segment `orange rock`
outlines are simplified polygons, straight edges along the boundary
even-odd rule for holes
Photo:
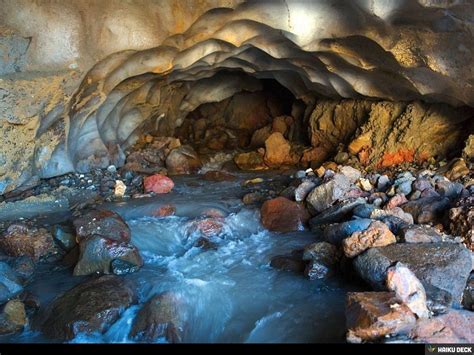
[[[299,157],[292,153],[290,144],[279,131],[271,134],[265,142],[265,155],[264,160],[267,165],[272,166],[290,165],[295,164],[299,161]]]
[[[46,229],[40,228],[30,228],[22,224],[14,224],[9,227],[4,235],[0,239],[0,247],[7,255],[16,257],[23,256],[29,256],[36,260],[54,251],[54,242],[51,234]]]
[[[349,237],[343,240],[342,243],[344,252],[347,257],[352,258],[358,255],[367,249],[374,247],[380,247],[396,243],[396,238],[387,226],[383,222],[377,221],[373,221],[366,230],[355,232]]]
[[[288,128],[286,122],[286,116],[279,116],[275,118],[272,123],[272,132],[278,132],[285,136],[286,133]]]
[[[267,201],[262,205],[261,212],[261,220],[264,227],[271,231],[284,232],[303,230],[310,217],[309,213],[302,205],[283,197],[279,197]]]
[[[322,147],[313,147],[315,148],[310,148],[303,151],[303,156],[302,154],[301,162],[304,164],[310,163],[315,166],[321,164],[327,159],[329,155],[327,151],[327,150]]]
[[[408,162],[413,162],[415,159],[415,153],[413,150],[409,149],[401,149],[393,153],[386,153],[383,155],[381,160],[378,164],[379,167],[388,167],[401,164],[401,163]]]
[[[174,215],[176,212],[176,207],[172,205],[163,205],[165,206],[161,206],[156,210],[152,212],[152,215],[156,217],[165,217]]]
[[[210,217],[206,218],[195,220],[189,223],[187,230],[189,234],[198,233],[207,238],[217,235],[221,233],[224,225],[222,218],[215,218]]]
[[[144,188],[145,192],[154,192],[158,194],[168,193],[172,190],[174,186],[174,182],[168,177],[160,174],[154,174],[156,175],[149,176],[144,178]]]
[[[234,161],[238,167],[242,170],[264,170],[268,168],[264,163],[262,156],[256,152],[249,152],[247,153],[242,153],[235,156]]]

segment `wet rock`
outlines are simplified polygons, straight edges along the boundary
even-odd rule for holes
[[[179,147],[172,150],[169,154],[166,159],[166,166],[169,174],[172,175],[188,174],[195,173],[202,167],[202,163],[198,155],[195,151],[191,146],[184,145]]]
[[[220,217],[205,217],[192,221],[190,221],[185,228],[188,235],[194,234],[198,234],[201,236],[208,238],[219,235],[222,231],[224,227],[224,220]]]
[[[263,156],[257,152],[249,152],[247,153],[242,153],[238,154],[234,157],[234,161],[238,168],[242,170],[249,170],[251,171],[268,169],[263,160]]]
[[[297,257],[293,255],[279,255],[271,258],[270,266],[276,269],[298,273],[302,274],[305,270],[306,264],[301,258],[302,257]]]
[[[285,232],[303,230],[310,217],[309,214],[303,206],[293,201],[291,201],[283,197],[278,197],[264,202],[261,209],[261,220],[264,227],[270,231]]]
[[[474,323],[474,313],[468,311],[451,309],[445,314],[428,319],[419,320],[410,333],[410,336],[415,340],[419,342],[432,344],[436,343],[449,344],[458,344],[465,343],[470,344],[474,343],[474,331],[472,326]]]
[[[443,214],[450,206],[450,202],[448,198],[442,197],[426,197],[416,200],[407,202],[401,206],[404,211],[410,213],[418,224],[424,224],[435,223],[441,218]]]
[[[365,200],[362,198],[357,198],[339,202],[324,211],[311,219],[310,222],[311,230],[317,232],[321,226],[328,224],[341,222],[350,218],[351,218],[354,208],[365,203]]]
[[[350,166],[343,166],[339,168],[339,172],[347,178],[351,183],[355,183],[356,182],[361,178],[362,174],[360,171]]]
[[[70,228],[64,227],[66,226],[55,225],[53,228],[52,233],[53,237],[56,242],[63,250],[68,251],[69,251],[77,245],[76,240],[74,233],[74,231]]]
[[[345,222],[328,225],[323,231],[322,235],[323,239],[332,244],[336,245],[340,245],[344,239],[356,232],[366,230],[372,222],[373,220],[365,218],[356,219]]]
[[[27,225],[17,223],[9,226],[6,232],[0,237],[0,247],[7,255],[14,256],[29,256],[37,260],[51,253],[55,253],[54,242],[51,234],[46,229],[40,228],[34,228],[26,226]]]
[[[405,196],[406,195],[401,194],[397,194],[392,197],[391,197],[387,203],[384,208],[388,210],[392,209],[401,205],[407,202],[409,202],[408,201]]]
[[[4,306],[0,314],[0,334],[6,334],[15,333],[21,331],[28,322],[27,318],[24,304],[19,300],[15,299],[7,302]]]
[[[204,179],[208,181],[218,182],[227,181],[232,181],[236,179],[237,178],[233,175],[223,171],[207,171],[204,175]]]
[[[172,205],[162,205],[164,206],[160,206],[156,209],[151,212],[151,215],[157,217],[165,217],[174,215],[176,212],[176,207]]]
[[[284,137],[280,132],[274,132],[269,136],[265,142],[265,153],[264,160],[266,165],[271,166],[293,165],[297,163],[300,157],[292,152],[292,148],[291,145]]]
[[[314,214],[320,213],[333,205],[337,201],[343,198],[346,192],[350,189],[351,185],[349,179],[345,176],[341,174],[336,174],[331,180],[320,185],[313,189],[306,199],[307,203],[311,208],[310,212],[314,212]]]
[[[119,242],[130,242],[131,234],[129,227],[118,213],[108,210],[93,210],[74,220],[73,223],[76,229],[76,240],[79,242],[92,236],[98,236]]]
[[[468,196],[470,197],[463,198],[456,201],[455,206],[449,210],[449,228],[451,233],[462,237],[465,245],[474,252],[474,207],[474,196]]]
[[[218,245],[207,238],[205,237],[199,237],[194,245],[195,247],[200,248],[204,250],[216,250],[218,249]]]
[[[474,273],[471,273],[463,293],[463,297],[462,302],[463,307],[471,311],[474,311]]]
[[[387,226],[383,223],[379,221],[373,221],[366,230],[354,232],[350,237],[346,238],[342,241],[342,245],[344,253],[347,257],[352,258],[358,255],[369,248],[380,247],[396,243],[396,238]]]
[[[138,271],[141,265],[128,262],[124,260],[118,259],[113,259],[110,265],[111,270],[113,274],[118,275],[122,275],[135,272]]]
[[[309,277],[310,280],[321,279],[331,276],[336,272],[341,258],[341,253],[336,246],[326,242],[317,242],[305,247],[302,259],[309,262],[305,270],[305,275]]]
[[[23,283],[26,284],[32,277],[35,271],[35,265],[34,261],[31,257],[27,256],[18,257],[10,258],[6,261]]]
[[[407,243],[438,243],[443,241],[442,237],[435,228],[425,225],[410,225],[400,229],[400,235],[403,241]]]
[[[420,318],[428,318],[429,312],[426,303],[426,294],[423,286],[413,272],[402,263],[398,262],[393,266],[389,267],[387,271],[387,278],[386,282],[388,290],[393,291],[398,299],[399,299],[415,314]]]
[[[304,201],[310,192],[315,188],[317,184],[312,180],[306,179],[301,182],[296,188],[294,192],[295,200],[295,201],[300,202]]]
[[[416,319],[414,315],[407,306],[402,303],[392,292],[351,292],[347,294],[346,303],[346,325],[348,330],[347,337],[348,342],[357,343],[364,341],[373,341],[388,335],[408,333],[415,325]]]
[[[265,200],[265,196],[262,193],[258,192],[252,192],[244,195],[242,199],[243,203],[246,205],[256,204],[264,201]]]
[[[43,333],[46,337],[61,340],[68,340],[73,338],[80,333],[90,334],[95,332],[104,333],[120,316],[124,310],[136,302],[136,296],[133,285],[128,282],[124,279],[112,275],[108,275],[86,281],[74,287],[52,301],[42,318],[39,318],[37,323],[34,323],[34,328],[40,328]]]
[[[421,243],[415,244],[400,243],[378,248],[373,248],[358,256],[354,261],[354,266],[359,276],[371,285],[375,290],[384,290],[387,270],[394,262],[399,261],[406,265],[416,276],[422,283],[426,291],[430,285],[437,287],[447,292],[452,295],[453,302],[460,303],[463,290],[472,267],[471,257],[469,251],[461,245],[452,243]]]
[[[115,259],[119,259],[132,265],[138,268],[143,265],[143,261],[136,247],[129,243],[123,242],[119,242],[97,236],[93,236],[84,240],[79,243],[80,250],[80,254],[78,262],[75,267],[73,274],[76,276],[100,273],[108,274],[113,272],[111,264]],[[137,270],[134,268],[130,270]]]
[[[6,262],[0,261],[0,304],[5,302],[10,299],[22,292],[23,288],[21,280],[18,275]]]
[[[144,178],[144,189],[145,193],[152,192],[159,194],[163,194],[168,193],[174,188],[174,182],[168,177],[164,175],[158,174],[153,175]]]
[[[145,303],[138,313],[133,323],[129,336],[134,339],[140,341],[151,342],[164,337],[169,343],[182,343],[186,317],[184,310],[185,304],[179,295],[171,292],[166,292],[153,297]]]

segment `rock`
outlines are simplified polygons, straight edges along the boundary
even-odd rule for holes
[[[406,223],[409,224],[413,224],[414,222],[413,216],[409,213],[405,212],[399,207],[396,207],[389,210],[374,209],[371,214],[370,218],[378,220],[381,220],[388,216],[393,216],[398,218],[402,220]]]
[[[437,343],[446,344],[470,344],[474,343],[474,331],[472,326],[474,323],[474,313],[468,311],[451,309],[445,314],[429,319],[425,319],[418,321],[416,325],[410,333],[410,337],[419,342],[433,344]]]
[[[138,267],[130,269],[134,271],[143,265],[143,261],[136,247],[129,243],[123,242],[119,242],[97,236],[93,236],[84,240],[79,243],[80,251],[80,256],[73,273],[76,276],[100,273],[108,274],[114,271],[111,264],[115,259],[119,259],[136,267]]]
[[[433,285],[425,284],[424,287],[427,298],[427,306],[430,311],[431,312],[436,315],[446,313],[453,303],[452,295],[448,292]]]
[[[451,294],[454,302],[460,303],[463,290],[472,267],[472,263],[469,251],[461,245],[453,243],[421,243],[415,244],[400,243],[379,248],[373,248],[358,256],[354,261],[354,266],[359,276],[371,285],[375,290],[386,290],[385,284],[387,269],[395,262],[399,261],[406,265],[416,276],[422,283],[427,291],[429,286],[437,287]]]
[[[207,171],[204,175],[204,179],[208,181],[218,182],[227,181],[232,181],[236,179],[237,178],[233,175],[226,172],[220,171]]]
[[[172,205],[168,204],[160,206],[159,207],[151,212],[151,215],[155,217],[166,217],[170,216],[175,215],[176,211],[176,207]]]
[[[323,239],[328,242],[335,245],[340,245],[344,239],[356,232],[366,230],[372,222],[373,220],[365,218],[355,219],[345,222],[332,224],[327,226],[323,231],[322,236]]]
[[[265,200],[265,196],[263,195],[259,192],[252,192],[244,195],[242,199],[243,203],[246,205],[256,204],[257,203],[262,202]]]
[[[27,256],[23,256],[21,257],[16,257],[6,260],[10,267],[14,270],[15,274],[19,277],[23,284],[27,284],[33,275],[35,271],[35,265],[34,261],[31,257]]]
[[[62,226],[58,225],[54,225],[53,228],[52,233],[53,237],[56,242],[62,249],[66,251],[70,251],[72,249],[77,245],[74,233],[72,229]]]
[[[270,200],[264,202],[261,209],[261,220],[264,227],[270,231],[285,232],[304,230],[304,226],[308,222],[310,215],[303,206],[295,202],[289,200],[283,197],[277,197],[277,198]]]
[[[198,155],[192,147],[187,145],[184,145],[179,147],[172,150],[169,154],[166,159],[166,167],[170,175],[176,175],[197,173],[198,170],[202,167],[202,163]]]
[[[298,273],[303,273],[305,269],[306,263],[300,258],[296,257],[293,255],[279,255],[271,258],[270,266],[276,269]]]
[[[284,137],[280,132],[274,132],[269,136],[265,142],[265,152],[264,161],[266,165],[270,166],[274,166],[291,165],[295,164],[299,161],[299,157],[292,152],[291,145]]]
[[[128,282],[124,279],[111,275],[88,280],[74,287],[52,301],[45,312],[44,317],[34,324],[34,328],[40,328],[44,335],[49,338],[61,340],[68,340],[73,338],[80,333],[90,334],[96,332],[103,333],[118,319],[125,309],[136,303],[136,296],[133,285]]]
[[[406,195],[400,194],[396,194],[392,197],[391,197],[385,206],[384,209],[389,210],[399,206],[407,202],[409,202],[408,201],[405,196]]]
[[[315,217],[311,218],[310,222],[311,230],[317,232],[321,226],[328,224],[341,222],[348,219],[352,216],[352,212],[354,208],[365,203],[365,200],[362,198],[357,198],[339,202],[324,211]]]
[[[379,221],[373,221],[366,230],[354,232],[351,236],[342,241],[342,245],[344,253],[347,257],[352,258],[358,255],[369,248],[380,247],[396,243],[396,238],[387,226],[383,223]]]
[[[385,215],[377,217],[377,220],[379,220],[387,225],[391,231],[391,232],[397,236],[400,234],[400,230],[410,225],[410,224],[400,218],[393,215]]]
[[[364,178],[360,178],[359,181],[358,180],[360,186],[364,191],[369,192],[373,189],[373,187],[369,180]]]
[[[360,171],[350,166],[343,166],[339,168],[339,172],[347,178],[351,183],[355,183],[356,182],[360,179],[362,175]]]
[[[463,297],[462,302],[463,307],[471,311],[474,311],[474,273],[471,273],[463,293]]]
[[[335,273],[338,267],[341,258],[341,254],[337,247],[327,242],[316,242],[305,247],[303,255],[303,260],[310,261],[305,270],[305,275],[309,277],[310,280],[321,279],[328,277]]]
[[[333,179],[316,187],[308,196],[306,199],[307,203],[315,214],[320,213],[331,206],[337,201],[344,198],[345,193],[349,190],[351,186],[350,182],[347,177],[341,174],[335,174]]]
[[[45,228],[31,228],[23,224],[17,223],[9,226],[6,232],[0,237],[0,247],[7,255],[14,256],[29,256],[36,260],[53,253],[55,253],[54,242],[51,234]]]
[[[120,198],[124,196],[127,188],[124,182],[120,180],[116,180],[115,182],[114,193],[115,196]]]
[[[1,304],[14,297],[22,292],[23,288],[21,280],[18,275],[6,262],[0,261],[0,304]]]
[[[313,180],[305,179],[296,188],[294,192],[295,200],[296,202],[300,202],[304,201],[310,192],[316,187],[316,183]]]
[[[238,154],[234,157],[234,161],[238,168],[242,170],[263,170],[268,169],[263,160],[263,156],[256,152],[250,152],[246,153],[242,153]]]
[[[283,189],[279,194],[279,196],[284,197],[290,200],[295,200],[295,195],[296,187],[291,185]]]
[[[448,169],[444,174],[450,181],[456,180],[469,174],[469,169],[466,164],[465,160],[461,158],[457,159],[456,159],[450,163]]]
[[[452,234],[462,236],[464,243],[470,250],[474,251],[474,195],[466,198],[462,198],[456,201],[455,206],[449,210],[449,229]]]
[[[375,206],[371,204],[365,203],[355,207],[353,210],[353,215],[360,218],[370,218],[370,216],[374,210],[375,208]]]
[[[348,330],[347,337],[348,342],[354,343],[364,341],[373,341],[386,336],[391,335],[408,333],[415,325],[416,319],[414,315],[407,306],[397,299],[393,292],[349,292],[346,297],[346,325]]]
[[[390,180],[388,176],[386,175],[382,175],[378,178],[377,183],[377,190],[383,192],[384,192],[389,188],[390,184]]]
[[[204,250],[216,250],[218,249],[218,245],[207,238],[205,237],[199,237],[194,244],[195,247],[200,248]]]
[[[393,266],[389,267],[387,271],[387,278],[386,283],[388,290],[393,291],[398,299],[399,299],[415,314],[420,318],[429,318],[429,312],[426,303],[426,294],[423,286],[413,272],[402,263],[398,262]]]
[[[286,123],[286,116],[278,116],[273,119],[272,126],[272,132],[278,132],[284,135],[286,134],[288,127]]]
[[[447,197],[447,198],[451,199],[455,199],[461,196],[462,193],[464,189],[464,186],[460,183],[452,182],[444,180],[439,180],[441,181],[437,181],[435,186],[436,188],[436,192],[441,196]]]
[[[122,275],[135,272],[138,271],[142,264],[136,264],[128,262],[124,260],[118,259],[113,259],[110,265],[110,269],[113,274],[118,275]]]
[[[304,170],[300,170],[295,173],[295,178],[300,179],[302,179],[306,177],[306,171]]]
[[[474,134],[471,134],[466,140],[464,150],[463,148],[462,154],[463,158],[468,161],[472,161],[474,158]]]
[[[27,323],[26,313],[24,304],[19,300],[9,300],[3,307],[3,309],[0,314],[0,334],[8,334],[18,332],[22,330]]]
[[[128,226],[121,216],[115,212],[108,210],[93,210],[74,220],[73,223],[76,229],[76,240],[79,242],[93,236],[100,236],[100,237],[119,242],[129,242],[131,237],[131,232]]]
[[[168,177],[164,175],[158,174],[153,175],[144,178],[144,189],[145,193],[152,192],[159,194],[163,194],[168,193],[172,190],[174,186],[174,182]]]
[[[344,164],[348,162],[350,156],[349,155],[347,152],[338,152],[334,157],[334,161],[338,164]]]
[[[224,220],[220,217],[206,217],[191,221],[187,224],[185,228],[188,235],[195,234],[208,238],[219,235],[222,231],[224,227]]]
[[[404,211],[410,213],[418,224],[423,224],[436,223],[442,216],[443,212],[447,210],[450,206],[450,202],[448,198],[444,197],[425,197],[417,200],[407,202],[400,206]]]
[[[430,182],[427,178],[420,178],[420,177],[416,179],[412,184],[413,189],[418,190],[416,191],[422,192],[428,189],[432,189],[433,187]]]
[[[272,132],[272,125],[268,125],[256,130],[255,131],[251,137],[251,141],[249,147],[254,149],[257,148],[265,146],[265,142],[271,134]]]
[[[163,337],[170,343],[178,343],[182,342],[186,317],[184,310],[185,303],[177,293],[167,292],[155,296],[148,300],[139,311],[133,323],[129,336],[135,340],[148,342],[152,342]]]
[[[443,241],[442,237],[435,228],[425,225],[410,225],[400,229],[400,234],[404,242],[409,243],[438,243]]]

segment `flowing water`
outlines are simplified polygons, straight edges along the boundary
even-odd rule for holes
[[[310,281],[302,275],[273,269],[269,265],[272,256],[285,254],[318,240],[314,234],[308,231],[282,234],[271,233],[263,229],[259,220],[259,210],[245,207],[241,202],[242,190],[241,181],[256,176],[240,174],[238,181],[226,182],[207,182],[196,176],[175,178],[176,186],[172,193],[164,196],[137,200],[104,206],[116,210],[125,218],[132,231],[132,241],[139,249],[146,265],[137,272],[123,277],[137,281],[140,303],[124,311],[120,319],[103,334],[81,335],[72,340],[73,343],[90,342],[131,342],[128,336],[134,318],[143,303],[154,295],[166,291],[171,291],[183,301],[183,311],[186,315],[186,325],[183,338],[183,342],[337,342],[344,341],[345,326],[344,309],[345,292],[360,288],[346,280],[334,279],[323,281]],[[70,269],[53,271],[45,267],[38,269],[34,280],[27,289],[40,296],[43,307],[55,297],[86,278],[72,277]],[[220,210],[225,216],[223,230],[213,240],[218,246],[216,250],[204,250],[194,246],[199,234],[190,222],[209,209]],[[47,342],[39,333],[26,328],[23,333],[2,339],[9,342]],[[169,203],[176,207],[176,214],[168,217],[153,217],[151,212]],[[279,175],[259,174],[269,180],[277,180]]]

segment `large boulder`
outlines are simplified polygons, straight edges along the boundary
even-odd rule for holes
[[[272,167],[274,166],[276,167],[284,165],[291,165],[296,164],[299,160],[299,156],[293,152],[291,145],[284,137],[280,132],[274,132],[266,139],[265,144],[265,152],[264,161],[267,165]]]
[[[166,166],[169,174],[172,175],[190,174],[195,173],[202,167],[202,163],[197,153],[192,147],[187,145],[184,145],[179,147],[172,150],[169,154],[166,159]]]
[[[284,232],[303,230],[309,219],[309,214],[303,206],[295,202],[283,197],[277,197],[277,198],[265,201],[261,209],[261,220],[264,227],[271,231]]]
[[[378,290],[386,290],[385,282],[388,268],[398,261],[406,265],[416,276],[421,282],[425,288],[433,286],[445,291],[451,295],[454,302],[460,303],[465,284],[472,268],[472,262],[470,253],[468,249],[461,245],[453,243],[421,243],[415,244],[400,243],[378,248],[373,248],[358,256],[354,261],[354,265],[358,274],[373,287]]]
[[[307,196],[306,200],[311,209],[314,214],[320,213],[326,209],[330,207],[337,201],[343,199],[344,195],[350,190],[351,186],[350,180],[346,176],[342,174],[335,174],[332,179],[318,186]]]
[[[108,210],[93,210],[72,221],[76,229],[76,238],[78,242],[93,236],[98,236],[119,242],[129,242],[131,237],[131,232],[128,226],[121,216],[115,212]]]
[[[395,294],[391,292],[349,292],[346,298],[346,325],[348,330],[347,339],[350,342],[356,343],[364,341],[373,341],[388,335],[408,333],[414,327],[416,320],[415,316],[406,305],[396,298]]]
[[[119,277],[110,275],[92,279],[84,282],[65,292],[65,293],[53,300],[46,310],[42,317],[38,318],[34,324],[34,328],[39,328],[46,337],[61,340],[69,340],[81,333],[91,334],[95,332],[104,333],[120,316],[124,310],[136,302],[136,296],[133,285],[124,279]]]
[[[186,318],[184,302],[178,294],[167,292],[153,297],[145,303],[138,313],[133,323],[129,336],[134,339],[140,341],[151,342],[163,337],[170,343],[180,343],[182,340]]]
[[[352,258],[358,255],[369,248],[380,247],[396,243],[396,238],[390,230],[387,225],[379,221],[373,221],[366,230],[354,232],[350,237],[346,238],[342,241],[342,245],[344,253],[347,257]]]
[[[36,260],[38,260],[43,257],[56,252],[54,245],[54,241],[51,234],[45,228],[35,228],[26,226],[26,225],[17,223],[10,225],[5,233],[0,238],[0,247],[7,255],[14,256],[29,256]]]
[[[305,275],[309,277],[312,280],[325,278],[332,275],[337,271],[341,257],[341,253],[337,247],[327,242],[316,242],[305,247],[303,255],[303,260],[308,261],[308,264],[305,270]]]

